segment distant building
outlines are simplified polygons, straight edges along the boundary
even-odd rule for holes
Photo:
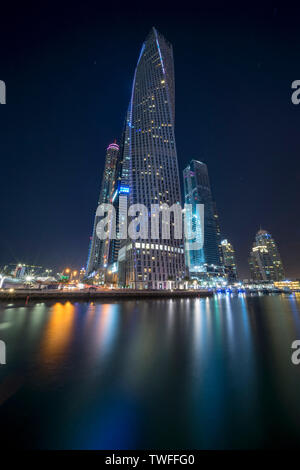
[[[216,278],[224,276],[224,271],[221,264],[219,248],[220,231],[216,209],[212,194],[208,173],[207,165],[204,163],[193,159],[183,172],[185,204],[192,204],[193,219],[197,217],[196,210],[196,204],[204,204],[204,233],[203,248],[196,250],[185,250],[186,263],[189,270],[190,277],[195,277],[203,279],[212,277]],[[194,230],[194,219],[191,226]]]
[[[107,269],[110,253],[111,243],[111,239],[101,240],[98,237],[96,232],[97,224],[101,218],[99,216],[95,215],[92,237],[91,236],[86,273],[88,276],[98,272],[99,276],[99,279],[104,281],[105,270]],[[108,146],[107,151],[102,181],[98,203],[98,206],[102,204],[111,204],[116,187],[116,180],[118,163],[119,147],[115,142]]]
[[[79,275],[79,280],[81,281],[85,278],[86,272],[85,266],[84,268],[83,266],[80,270]]]
[[[53,276],[52,269],[45,268],[41,266],[31,265],[22,263],[14,264],[16,263],[11,263],[0,268],[0,274],[22,280],[29,280],[34,278],[43,277],[45,278]]]
[[[222,238],[221,230],[220,225],[219,217],[215,201],[214,202],[213,204],[214,208],[214,216],[216,224],[217,242],[219,250],[219,255],[221,261],[222,259],[222,251],[220,246]]]
[[[120,145],[118,161],[116,170],[115,185],[114,192],[112,198],[112,205],[114,206],[116,218],[116,238],[111,239],[108,260],[108,264],[105,277],[107,282],[117,284],[119,275],[118,256],[121,241],[119,237],[120,225],[120,196],[124,195],[128,196],[128,192],[129,188],[128,179],[129,166],[126,151],[127,149],[126,144],[128,144],[128,135],[126,134],[127,122],[125,121],[124,127],[120,141]],[[127,213],[127,205],[126,208],[122,208]]]
[[[237,268],[234,249],[231,243],[226,239],[225,239],[220,242],[221,257],[222,263],[225,269],[225,271],[229,283],[232,283],[237,281]]]
[[[22,264],[18,264],[16,268],[14,273],[14,277],[19,278],[23,278],[25,277],[26,269],[26,265]]]
[[[300,281],[298,280],[285,280],[283,281],[278,281],[274,282],[274,286],[279,289],[290,291],[300,292]]]
[[[250,271],[252,280],[259,281],[280,281],[284,279],[284,270],[278,249],[276,244],[270,233],[264,230],[259,230],[256,235],[250,255],[249,260]]]

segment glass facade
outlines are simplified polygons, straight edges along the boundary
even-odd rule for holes
[[[175,204],[181,204],[181,197],[174,127],[175,123],[175,95],[173,54],[172,47],[156,29],[152,28],[141,50],[134,76],[131,98],[127,116],[122,159],[123,163],[122,176],[122,185],[129,186],[128,199],[128,205],[137,204],[144,204],[150,212],[151,204],[161,205],[165,203],[171,206]],[[180,281],[184,275],[184,256],[182,239],[175,239],[172,228],[174,223],[171,221],[171,237],[167,240],[162,238],[161,229],[157,238],[151,238],[150,228],[148,237],[136,242],[132,240],[121,241],[121,246],[119,252],[119,274],[120,284],[136,288],[166,288],[168,280]],[[121,223],[126,209],[124,205],[119,214]],[[151,224],[149,219],[149,228]]]
[[[218,243],[220,232],[216,214],[215,204],[212,195],[208,172],[206,164],[196,160],[192,160],[188,166],[183,171],[185,203],[192,205],[192,228],[195,224],[196,210],[196,204],[204,204],[204,229],[202,226],[202,232],[204,233],[203,242],[203,246],[200,250],[185,250],[186,262],[191,277],[195,273],[204,273],[222,271],[221,267]]]

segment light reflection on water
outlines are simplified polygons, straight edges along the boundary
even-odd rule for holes
[[[115,303],[65,303],[25,305],[0,305],[0,338],[7,343],[7,365],[0,368],[0,420],[7,429],[6,445],[37,448],[237,448],[295,446],[300,437],[299,418],[300,367],[291,363],[291,342],[300,338],[299,296],[267,296],[219,295],[212,298],[130,301]]]
[[[66,350],[71,339],[72,332],[72,328],[74,325],[74,320],[75,306],[69,302],[67,302],[63,305],[57,302],[51,309],[51,314],[48,319],[45,327],[43,333],[39,350],[40,362],[49,366],[55,367],[57,363],[64,360]]]

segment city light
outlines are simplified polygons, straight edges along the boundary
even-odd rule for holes
[[[14,455],[15,450],[101,450],[96,456],[98,465],[119,465],[140,470],[152,463],[205,466],[202,450],[210,450],[207,465],[213,465],[211,450],[236,452],[242,466],[247,458],[240,450],[300,448],[300,294],[298,209],[299,129],[300,108],[291,103],[291,83],[299,68],[297,11],[294,6],[287,15],[282,5],[219,5],[165,3],[93,2],[93,6],[61,5],[48,14],[48,6],[14,8],[8,20],[9,1],[2,9],[1,36],[11,38],[2,44],[1,71],[8,81],[10,106],[2,106],[0,147],[4,209],[2,214],[0,284],[0,384],[1,447]],[[154,20],[165,26],[168,39],[153,26],[139,36]],[[0,105],[3,101],[3,83],[0,79]],[[41,453],[44,466],[49,456]]]
[[[131,192],[130,191],[130,190],[129,186],[120,186],[120,194],[127,193]]]

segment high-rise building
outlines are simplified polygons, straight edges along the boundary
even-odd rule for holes
[[[217,238],[217,242],[219,250],[219,255],[221,262],[222,260],[222,254],[221,245],[222,235],[220,225],[219,217],[215,201],[214,202],[214,216],[216,224]]]
[[[214,212],[214,216],[216,224],[217,241],[218,245],[219,246],[221,242],[222,238],[221,234],[221,230],[220,226],[219,217],[215,201],[213,202]],[[220,254],[221,256],[221,253]]]
[[[112,239],[108,238],[104,240],[99,239],[96,232],[97,225],[101,217],[97,216],[97,210],[94,221],[93,231],[90,243],[86,273],[88,276],[97,273],[100,275],[100,279],[104,282],[104,275],[109,261],[112,245],[111,243]],[[114,142],[107,147],[105,163],[102,181],[98,203],[98,205],[112,203],[113,196],[116,189],[119,148],[118,144]]]
[[[134,75],[131,97],[127,116],[122,158],[123,163],[120,194],[128,195],[128,204],[144,204],[150,212],[151,204],[161,205],[165,203],[170,206],[177,204],[181,205],[181,198],[175,136],[175,93],[173,55],[172,47],[156,29],[152,28],[142,47]],[[147,238],[136,240],[121,240],[121,246],[119,252],[119,284],[136,288],[163,288],[167,286],[167,280],[180,281],[184,275],[184,255],[182,239],[176,239],[172,229],[170,239],[163,239],[161,229],[157,238],[151,238],[150,229]],[[126,217],[125,213],[127,208],[122,202],[124,207],[120,207],[120,223]]]
[[[235,256],[235,252],[233,246],[227,239],[223,239],[220,244],[221,255],[221,259],[222,263],[225,268],[225,272],[229,283],[236,282],[237,280],[237,268]]]
[[[114,192],[112,198],[112,204],[115,210],[116,224],[116,228],[120,230],[120,223],[123,219],[124,214],[126,220],[127,208],[127,203],[125,208],[120,198],[124,193],[128,195],[129,186],[128,185],[128,160],[126,157],[126,146],[128,137],[126,133],[127,123],[125,120],[125,123],[120,141],[119,157],[116,171],[115,186]],[[105,274],[105,280],[107,284],[112,284],[116,285],[119,284],[120,278],[120,273],[118,263],[118,255],[121,243],[121,240],[119,236],[119,230],[116,233],[116,238],[110,239],[110,247],[108,261],[108,265]]]
[[[185,253],[186,257],[186,263],[189,269],[190,277],[196,277],[205,279],[207,277],[217,277],[225,274],[221,266],[218,244],[220,233],[219,227],[216,216],[216,211],[210,184],[207,166],[205,163],[195,160],[191,160],[190,164],[183,170],[184,187],[185,203],[192,205],[192,218],[197,217],[196,210],[197,204],[204,204],[204,230],[203,244],[202,248],[194,250],[186,249]]]
[[[270,233],[265,230],[260,229],[256,234],[252,249],[250,253],[249,262],[250,270],[252,279],[258,281],[279,281],[284,279],[284,270],[278,249],[276,244]]]

